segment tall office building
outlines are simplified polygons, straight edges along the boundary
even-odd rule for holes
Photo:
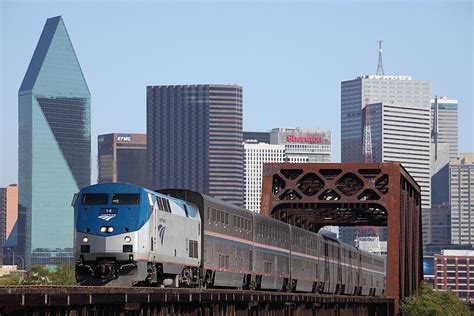
[[[181,85],[177,86],[147,86],[147,141],[148,169],[151,187],[155,189],[170,188],[181,188],[195,190],[221,199],[239,206],[243,206],[244,189],[243,176],[242,115],[242,88],[237,85]]]
[[[459,159],[451,161],[449,165],[450,186],[449,197],[451,212],[451,240],[453,244],[474,244],[474,153],[468,153],[464,154],[461,154]]]
[[[25,253],[25,264],[37,263],[60,262],[72,258],[73,234],[73,213],[71,207],[72,196],[81,188],[90,184],[90,156],[91,152],[90,117],[90,93],[62,18],[58,16],[47,20],[19,91],[19,234],[20,252]]]
[[[441,97],[431,100],[431,125],[433,129],[432,134],[433,142],[435,145],[445,143],[449,145],[449,159],[458,159],[458,101],[450,99],[446,97]],[[439,153],[436,150],[435,154]]]
[[[16,184],[12,184],[7,187],[0,189],[0,265],[5,262],[4,257],[9,255],[10,249],[16,249],[17,243],[16,239],[17,235],[18,202],[18,187]]]
[[[274,128],[270,133],[270,144],[281,144],[285,146],[285,162],[297,163],[314,162],[330,162],[332,150],[331,145],[331,133],[329,129],[307,128]]]
[[[146,134],[127,134],[113,133],[98,136],[98,183],[113,182],[117,182],[128,183],[143,187],[147,187],[147,165],[146,138]]]
[[[264,163],[273,163],[284,162],[285,156],[285,145],[278,145],[263,143],[259,143],[255,141],[246,141],[244,144],[244,185],[245,195],[244,204],[245,208],[251,211],[260,212],[263,166]]]
[[[430,109],[431,81],[415,80],[408,76],[397,76],[367,75],[341,83],[341,162],[363,162],[363,137],[366,99],[368,99],[370,111],[370,123],[372,134],[372,154],[374,162],[400,162],[420,185],[422,192],[422,204],[424,216],[429,212],[431,195],[430,182]],[[357,228],[344,227],[340,230],[343,241],[353,244],[357,233]],[[424,218],[424,226],[429,222]]]

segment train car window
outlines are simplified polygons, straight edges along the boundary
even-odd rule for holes
[[[229,223],[229,214],[227,213],[225,213],[225,224],[228,225]]]
[[[217,221],[217,210],[213,208],[212,211],[212,221],[215,222]]]
[[[107,205],[108,203],[108,194],[104,193],[97,194],[95,193],[85,193],[84,195],[83,193],[82,204],[85,205]]]
[[[114,193],[112,196],[112,204],[119,205],[135,204],[139,204],[140,200],[140,194],[138,193]]]

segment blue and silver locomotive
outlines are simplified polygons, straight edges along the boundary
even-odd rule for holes
[[[382,295],[385,287],[384,259],[327,237],[248,211],[214,198],[190,190],[173,189],[156,192],[127,184],[111,183],[94,185],[83,189],[75,196],[75,237],[76,279],[83,284],[146,285],[177,287],[216,287],[342,294],[347,295]]]
[[[76,279],[83,284],[107,284],[115,285],[158,284],[180,286],[184,284],[196,283],[201,256],[200,244],[201,240],[200,215],[196,206],[180,200],[128,184],[111,183],[93,185],[83,189],[74,197],[75,217],[75,237]]]

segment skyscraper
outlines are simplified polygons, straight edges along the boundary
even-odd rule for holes
[[[446,97],[441,97],[436,99],[431,99],[431,125],[433,129],[432,133],[433,137],[433,144],[438,144],[445,143],[449,145],[449,159],[458,159],[458,101],[450,99]]]
[[[285,145],[261,143],[254,141],[246,141],[244,144],[244,176],[245,186],[244,184],[245,194],[244,207],[251,211],[260,212],[262,183],[263,165],[265,163],[271,163],[284,162],[285,156]]]
[[[143,187],[147,187],[147,165],[146,138],[146,134],[127,134],[113,133],[98,136],[98,183],[111,182],[120,182],[134,184]]]
[[[461,154],[459,159],[451,161],[449,165],[450,185],[449,197],[451,212],[451,240],[453,244],[474,244],[474,153],[468,153],[464,154]]]
[[[4,188],[0,188],[0,264],[5,263],[4,258],[5,256],[9,255],[8,251],[4,252],[8,247],[16,249],[17,243],[16,239],[17,235],[17,231],[18,205],[18,187],[16,184],[12,184]]]
[[[19,223],[20,227],[19,240],[21,250],[26,256],[25,264],[34,263],[61,262],[72,256],[73,236],[73,213],[70,205],[72,197],[80,188],[90,184],[90,155],[91,151],[90,118],[90,93],[62,18],[58,16],[47,20],[19,91]]]
[[[237,85],[180,85],[176,86],[147,86],[147,137],[148,171],[150,178],[150,185],[152,189],[173,188],[181,188],[194,190],[211,195],[239,206],[243,206],[244,187],[243,178],[242,112],[242,88]]]
[[[270,144],[283,144],[285,147],[285,162],[299,163],[310,162],[330,162],[332,149],[331,144],[331,133],[329,129],[309,128],[274,128],[270,133]]]
[[[365,120],[364,101],[368,99],[370,110],[370,123],[372,134],[373,162],[400,162],[419,184],[422,190],[422,204],[424,215],[429,212],[431,195],[430,176],[430,107],[431,85],[430,81],[414,80],[408,76],[399,76],[367,75],[341,83],[341,162],[363,162],[363,133]],[[343,241],[353,244],[356,236],[356,228],[347,227],[340,230]],[[424,218],[424,226],[429,222]]]

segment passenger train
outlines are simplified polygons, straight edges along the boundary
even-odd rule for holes
[[[152,191],[129,184],[110,183],[87,186],[74,196],[76,280],[85,285],[146,285],[166,287],[219,287],[261,290],[270,290],[374,296],[383,296],[385,286],[384,259],[327,237],[243,209],[203,194],[187,190],[175,189]]]

